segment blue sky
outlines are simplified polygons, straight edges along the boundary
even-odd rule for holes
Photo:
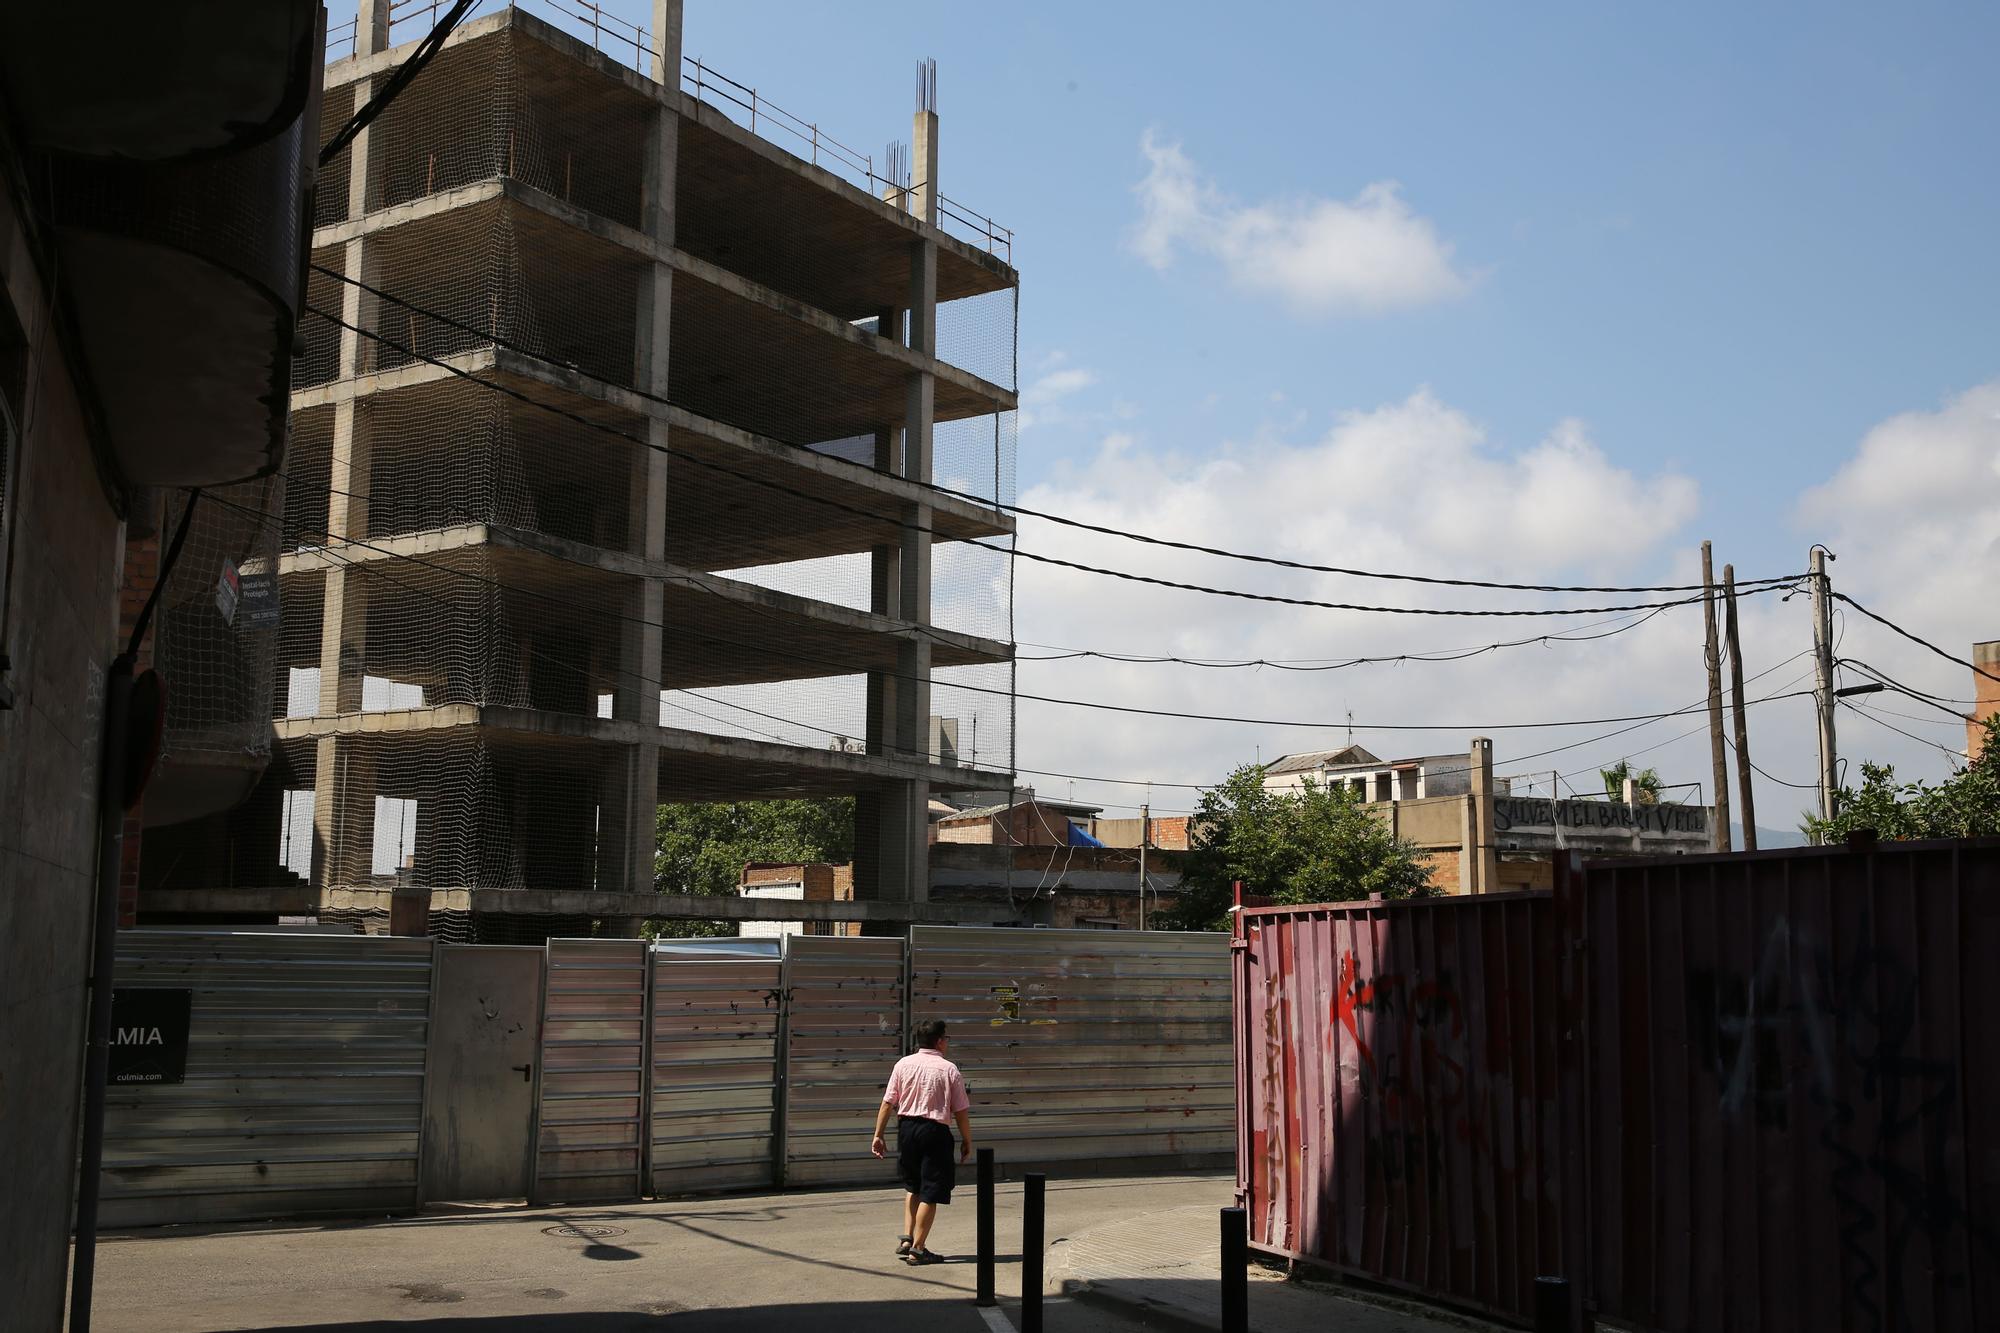
[[[2000,415],[1982,392],[2000,373],[1994,330],[2000,279],[2000,177],[1992,169],[2000,8],[1985,4],[1877,6],[1354,4],[803,4],[688,0],[684,49],[864,150],[908,137],[915,58],[938,58],[944,192],[1014,228],[1021,275],[1022,493],[1054,508],[1260,549],[1495,578],[1679,581],[1705,535],[1744,576],[1800,569],[1810,540],[1834,544],[1836,583],[1964,655],[1970,640],[2000,637],[1990,572],[2000,530]],[[1280,715],[1479,719],[1621,714],[1682,705],[1702,690],[1697,615],[1665,637],[1628,634],[1561,684],[1490,657],[1471,670],[1326,684],[1023,665],[1023,689]],[[1371,625],[1239,613],[1023,569],[1019,637],[1031,641],[1312,657],[1393,645],[1448,647],[1509,636],[1513,624]],[[1093,728],[1024,705],[1018,759],[1023,766],[1201,781],[1237,757],[1314,744],[1310,733]],[[1510,512],[1466,548],[1412,539],[1428,515],[1482,498],[1453,492],[1479,462]],[[1869,660],[1943,695],[1969,694],[1969,673],[1858,627]],[[1449,468],[1350,485],[1356,450],[1435,452],[1439,428],[1462,445]],[[1805,645],[1802,607],[1745,611],[1752,669]],[[1393,244],[1385,265],[1414,264],[1407,282],[1372,287],[1321,250],[1345,236]],[[1947,771],[1942,753],[1855,719],[1859,750],[1932,778]],[[1289,502],[1264,508],[1254,476],[1229,492],[1204,468],[1226,459],[1245,469],[1292,450]],[[1394,587],[1292,583],[1214,562],[1186,568],[1204,581],[1386,600]],[[1801,781],[1813,770],[1803,707],[1792,705],[1764,753]],[[1023,542],[1151,569],[1151,556],[1024,525]],[[1551,441],[1581,480],[1538,496],[1513,493],[1551,474],[1526,462]],[[1654,756],[1691,778],[1707,771],[1700,737]],[[1448,748],[1432,736],[1362,738],[1380,753]],[[1147,240],[1146,221],[1178,198],[1190,212]],[[1907,729],[1959,745],[1946,718]],[[650,6],[610,6],[645,22]]]

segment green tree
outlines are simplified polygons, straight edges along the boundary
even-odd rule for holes
[[[853,799],[849,797],[660,806],[656,819],[655,888],[662,893],[730,897],[737,892],[742,869],[747,862],[849,862],[853,855]],[[676,937],[735,935],[734,925],[726,922],[662,921],[648,923],[649,936]]]
[[[1654,767],[1636,771],[1628,758],[1609,768],[1599,770],[1608,797],[1615,801],[1623,801],[1623,783],[1629,778],[1634,782],[1635,797],[1639,803],[1656,804],[1662,787],[1662,779]]]
[[[1856,830],[1869,829],[1885,840],[2000,836],[2000,715],[1986,719],[1982,755],[1936,786],[1920,782],[1897,783],[1892,766],[1863,763],[1861,789],[1840,788],[1836,805],[1839,814],[1830,822],[1808,814],[1800,828],[1815,843],[1839,843]]]
[[[1364,899],[1377,893],[1394,899],[1435,893],[1416,846],[1399,839],[1345,787],[1327,789],[1309,781],[1295,794],[1266,790],[1260,764],[1239,767],[1221,784],[1204,794],[1192,823],[1193,837],[1181,897],[1161,923],[1168,928],[1199,930],[1228,929],[1232,882],[1242,880],[1247,890],[1285,904]]]

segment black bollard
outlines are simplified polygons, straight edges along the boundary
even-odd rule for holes
[[[1247,1274],[1248,1261],[1247,1214],[1241,1206],[1220,1209],[1221,1309],[1221,1333],[1249,1333]]]
[[[996,1305],[995,1286],[995,1166],[993,1149],[977,1148],[977,1284],[976,1305],[991,1306]]]
[[[1029,1173],[1023,1176],[1024,1200],[1021,1293],[1021,1333],[1043,1333],[1043,1282],[1045,1199],[1045,1174]]]
[[[1542,1276],[1535,1279],[1535,1333],[1571,1333],[1573,1317],[1571,1294],[1569,1280],[1559,1277]]]

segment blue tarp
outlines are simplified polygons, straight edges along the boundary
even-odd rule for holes
[[[1075,847],[1092,847],[1103,848],[1104,844],[1086,831],[1079,825],[1072,821],[1068,824],[1068,845]]]

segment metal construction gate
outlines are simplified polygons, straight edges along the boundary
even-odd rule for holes
[[[2000,1329],[2000,1075],[1986,1020],[2000,1005],[2000,839],[1558,864],[1555,893],[1247,910],[1237,972],[1239,1175],[1255,1244],[1439,1298],[1526,1319],[1534,1275],[1569,1277],[1588,1315],[1616,1327],[1659,1333],[1837,1333]]]
[[[650,1182],[654,1196],[732,1188],[767,1188],[779,1183],[776,1146],[779,1037],[784,1004],[780,958],[697,959],[654,953],[651,991]]]
[[[419,1145],[432,974],[430,939],[215,931],[124,930],[117,933],[116,986],[121,994],[138,989],[191,990],[184,1081],[113,1083],[108,1092],[101,1222],[107,1227],[302,1215],[409,1211],[419,1204]]]
[[[1192,1165],[1225,1154],[1231,1139],[1224,936],[923,928],[913,955],[903,938],[788,936],[781,949],[653,947],[641,940],[553,939],[540,949],[440,944],[428,938],[254,931],[125,931],[118,936],[118,994],[148,1012],[188,1014],[185,1076],[142,1073],[111,1088],[103,1194],[107,1226],[412,1210],[432,1200],[527,1197],[539,1203],[596,1202],[784,1185],[889,1184],[892,1169],[866,1154],[866,1136],[892,1063],[910,1050],[911,1013],[946,1017],[974,1099],[981,1141],[1000,1147],[1012,1162]]]
[[[1147,1157],[1159,1169],[1225,1160],[1234,1145],[1228,937],[1218,934],[916,926],[911,935],[911,1018],[943,1018],[950,1026],[953,1058],[963,1069],[973,1102],[978,1142],[1000,1148],[1011,1163],[1110,1162]]]
[[[1237,1170],[1255,1245],[1270,1252],[1313,1260],[1382,1283],[1517,1318],[1532,1315],[1536,1276],[1575,1273],[1579,1266],[1561,1231],[1563,1120],[1558,1090],[1558,1045],[1566,1026],[1553,902],[1543,893],[1245,910],[1237,977],[1244,1004],[1239,1070],[1243,1140]]]
[[[821,937],[796,935],[785,938],[784,989],[787,1011],[784,1040],[783,1184],[890,1183],[893,1168],[866,1155],[866,1137],[891,1065],[907,1051],[905,997],[905,940],[898,938]]]
[[[2000,1068],[1990,1038],[2000,1006],[2000,838],[1950,843],[1886,843],[1871,852],[1835,849],[1590,864],[1571,883],[1587,1046],[1587,1165],[1593,1250],[1590,1295],[1601,1318],[1662,1333],[1792,1333],[2000,1329]]]
[[[532,1198],[539,1203],[633,1199],[643,1194],[644,1103],[647,1039],[648,946],[641,940],[566,939],[548,941],[536,1164]]]
[[[437,947],[423,1133],[423,1197],[428,1200],[520,1199],[531,1194],[535,1152],[536,1089],[533,1076],[540,1062],[545,950],[528,947],[439,943]]]

